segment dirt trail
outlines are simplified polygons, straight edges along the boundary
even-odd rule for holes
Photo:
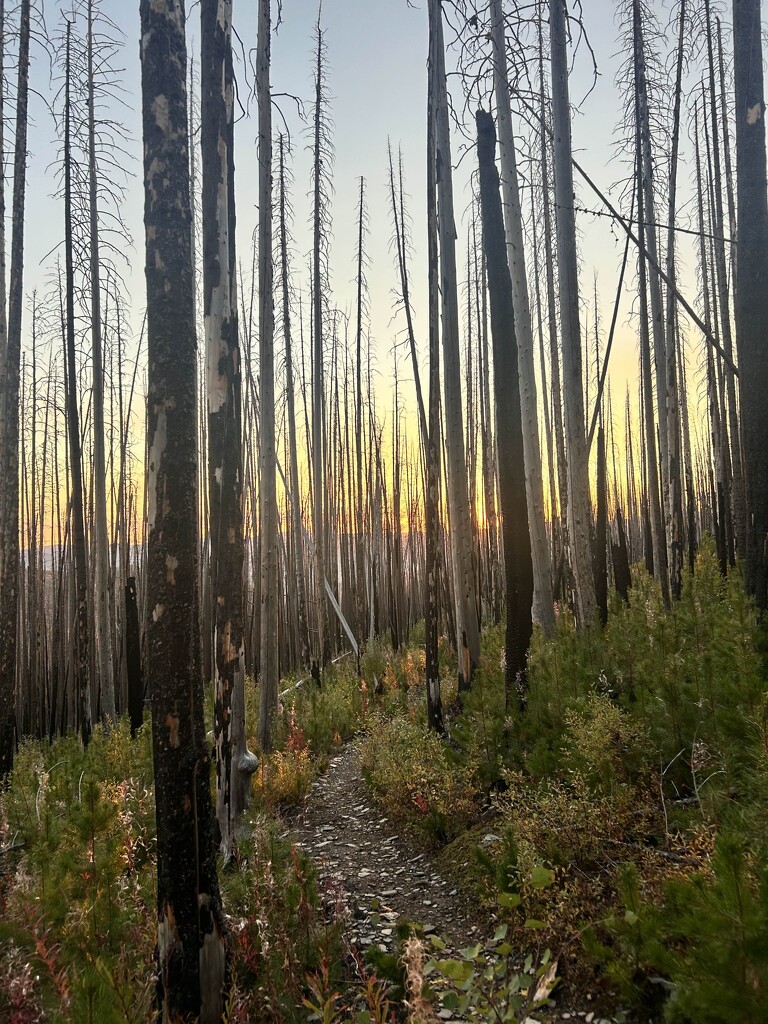
[[[311,856],[317,868],[325,892],[343,893],[349,913],[350,938],[360,948],[376,943],[391,951],[397,939],[396,924],[402,919],[423,925],[425,934],[440,934],[458,948],[476,943],[490,927],[489,915],[479,913],[477,905],[438,874],[426,855],[412,847],[374,803],[361,776],[358,747],[348,744],[331,763],[326,773],[316,780],[309,795],[286,832]]]
[[[487,939],[496,924],[488,910],[440,876],[427,855],[416,849],[373,801],[362,778],[358,746],[351,742],[333,759],[326,773],[316,780],[302,806],[286,823],[285,837],[290,838],[311,857],[318,871],[322,895],[348,918],[347,934],[350,942],[362,953],[375,943],[384,951],[393,953],[397,940],[396,924],[403,919],[422,925],[425,935],[438,934],[449,944],[442,956],[454,956],[459,949]],[[536,1010],[529,1023],[571,1021],[587,1024],[612,1024],[611,1018],[602,1017],[590,1009],[587,996],[587,1007],[550,1006]],[[450,1024],[452,1015],[440,1010],[439,1017]]]

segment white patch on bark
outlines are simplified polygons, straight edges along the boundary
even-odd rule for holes
[[[223,467],[216,467],[214,474],[216,483],[220,488],[222,484],[223,472]]]
[[[182,5],[179,3],[168,4],[167,0],[150,0],[150,5],[153,11],[163,16],[175,26],[180,32],[183,27],[181,16],[181,9]]]
[[[169,105],[166,95],[160,94],[153,100],[152,107],[152,112],[155,118],[157,125],[164,134],[170,133],[170,124]]]
[[[152,615],[154,623],[155,622],[159,621],[163,614],[165,609],[163,604],[158,603],[153,610]]]
[[[161,408],[158,412],[155,431],[150,448],[148,471],[148,508],[147,517],[148,533],[152,532],[156,524],[158,493],[157,493],[160,465],[167,443],[167,424],[165,408]]]
[[[748,107],[746,120],[748,125],[754,125],[760,120],[762,113],[762,106],[760,102],[751,107]]]
[[[220,0],[217,9],[217,25],[225,33],[227,26],[231,21],[232,4],[226,0]]]
[[[175,571],[178,567],[179,563],[177,558],[171,555],[166,555],[167,582],[174,587],[176,582],[175,575]]]
[[[211,314],[205,317],[205,333],[209,340],[207,345],[208,355],[208,410],[210,414],[215,414],[224,406],[227,396],[227,376],[219,374],[219,364],[222,359],[226,359],[227,353],[226,346],[220,340],[211,340],[211,332],[221,325],[220,298],[221,289],[215,288],[211,298]]]

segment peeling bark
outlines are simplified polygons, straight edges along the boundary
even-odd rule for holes
[[[216,804],[224,860],[228,862],[233,850],[235,821],[244,808],[244,799],[237,805],[235,793],[246,799],[250,774],[238,781],[238,761],[246,751],[234,749],[233,732],[237,732],[243,745],[245,740],[244,721],[234,723],[234,691],[244,685],[243,564],[242,407],[241,358],[239,342],[235,285],[233,141],[234,78],[232,64],[231,34],[232,0],[205,0],[201,6],[202,55],[201,60],[202,111],[201,130],[203,186],[202,214],[204,315],[208,384],[207,404],[211,598],[213,612],[214,728],[217,773]]]

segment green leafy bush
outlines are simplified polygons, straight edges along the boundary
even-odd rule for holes
[[[425,837],[433,842],[441,842],[468,827],[476,818],[479,812],[480,783],[475,765],[457,763],[440,737],[409,717],[403,716],[390,719],[379,713],[372,717],[369,730],[362,744],[362,764],[365,775],[375,793],[394,819],[415,825]]]

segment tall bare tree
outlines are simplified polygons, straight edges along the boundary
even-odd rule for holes
[[[258,108],[259,214],[258,236],[259,298],[260,440],[261,630],[259,669],[260,690],[259,739],[263,750],[269,751],[271,718],[277,706],[279,673],[278,656],[278,541],[275,434],[274,339],[274,305],[272,239],[272,133],[270,71],[271,0],[259,0],[256,81]]]
[[[450,132],[441,0],[428,0],[430,35],[429,88],[431,93],[435,123],[435,162],[428,170],[435,175],[438,217],[439,263],[444,371],[445,424],[448,478],[447,484],[455,595],[460,690],[469,688],[475,668],[479,665],[480,647],[476,586],[472,567],[469,501],[463,425],[459,339],[459,316]]]
[[[24,225],[26,181],[31,0],[22,0],[20,14],[11,242],[7,345],[0,355],[0,408],[3,412],[2,447],[0,451],[0,777],[6,775],[12,766],[15,746],[15,684],[16,678],[19,551],[19,397],[23,295]]]
[[[531,538],[530,549],[533,566],[534,591],[533,595],[534,619],[548,635],[555,626],[552,590],[550,553],[545,518],[542,464],[539,436],[537,392],[535,376],[533,336],[526,267],[522,213],[520,202],[515,144],[512,123],[502,0],[491,0],[491,32],[493,48],[494,85],[498,119],[498,134],[507,254],[511,281],[517,349],[517,360],[521,407],[524,424],[522,435],[525,455],[524,481],[528,507],[527,518]]]
[[[290,291],[290,278],[288,258],[288,215],[286,152],[286,137],[281,134],[279,140],[278,204],[279,210],[280,264],[282,303],[282,324],[285,348],[286,402],[286,414],[288,430],[291,517],[293,541],[293,562],[296,586],[300,665],[304,669],[309,663],[310,651],[307,612],[307,597],[303,537],[303,527],[299,481],[299,465],[296,429],[295,394],[295,381],[293,363],[293,342]]]
[[[439,253],[435,175],[433,171],[436,157],[436,125],[434,113],[435,94],[429,88],[427,102],[427,195],[429,371],[428,426],[425,456],[426,469],[425,490],[425,664],[428,725],[436,731],[442,733],[443,725],[439,661],[439,587],[440,559],[439,555],[440,435],[440,391],[439,368],[440,363],[439,300]],[[430,58],[433,51],[434,41],[432,37],[434,26],[430,22]]]
[[[93,438],[93,554],[95,642],[99,676],[102,716],[108,720],[115,719],[116,708],[109,606],[109,565],[107,519],[104,394],[105,390],[102,330],[101,273],[98,194],[99,190],[96,144],[96,77],[94,71],[94,0],[87,0],[87,82],[89,225],[91,306],[91,327],[93,388],[92,392]]]
[[[71,23],[67,22],[66,34],[64,136],[65,279],[65,313],[62,322],[67,369],[66,386],[67,412],[67,430],[69,443],[71,486],[71,515],[76,592],[77,624],[75,646],[75,677],[80,706],[80,727],[83,743],[89,742],[91,731],[91,689],[89,647],[89,596],[85,528],[82,463],[82,447],[78,401],[78,378],[76,364],[74,256],[72,190],[71,115]]]
[[[315,555],[315,596],[317,611],[317,637],[313,670],[317,679],[329,655],[329,643],[327,605],[325,589],[326,563],[325,538],[327,497],[326,492],[325,386],[324,375],[324,313],[326,304],[327,262],[325,230],[327,226],[328,203],[326,169],[324,165],[325,151],[329,143],[326,106],[324,57],[325,51],[324,36],[319,13],[316,29],[315,85],[313,136],[313,173],[312,326],[313,373],[312,382],[312,437],[313,539]]]
[[[151,697],[157,827],[158,991],[159,1016],[163,1023],[199,1021],[203,1024],[219,1024],[225,1008],[226,942],[216,869],[213,808],[210,789],[210,757],[205,732],[199,622],[197,384],[187,118],[185,12],[182,0],[141,0],[142,116],[143,120],[148,352],[147,447],[147,596],[146,661]]]
[[[494,381],[497,410],[505,410],[497,419],[497,445],[499,457],[499,491],[503,522],[502,528],[506,590],[505,686],[506,708],[511,712],[514,702],[524,708],[526,697],[526,662],[533,627],[531,610],[534,590],[534,575],[530,533],[527,520],[529,504],[526,498],[522,398],[519,379],[519,351],[513,292],[508,266],[499,178],[495,162],[496,137],[492,115],[479,109],[476,114],[478,155],[485,255],[487,265],[494,361]]]
[[[555,198],[557,213],[556,221],[563,364],[563,393],[567,442],[568,488],[567,522],[575,588],[575,605],[577,621],[582,625],[590,625],[595,617],[596,603],[590,541],[591,512],[582,379],[582,355],[579,313],[578,269],[576,243],[568,75],[565,23],[565,0],[550,0],[550,12]]]
[[[243,607],[243,577],[244,555],[243,528],[242,385],[235,279],[234,134],[234,79],[232,57],[232,0],[204,0],[201,6],[202,53],[201,58],[202,111],[201,128],[203,179],[203,278],[207,365],[207,404],[211,590],[214,620],[215,730],[217,758],[217,815],[221,831],[221,848],[226,861],[232,853],[234,822],[246,803],[249,778],[256,766],[245,745],[244,697],[245,671]]]

